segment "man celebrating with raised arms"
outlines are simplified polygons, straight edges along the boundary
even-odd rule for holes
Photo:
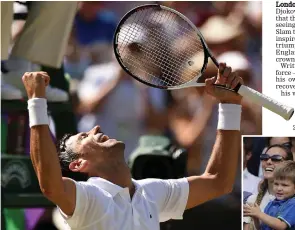
[[[230,91],[215,88],[213,83],[225,85],[229,88],[234,89],[238,83],[242,83],[242,79],[232,72],[231,68],[222,63],[219,68],[217,77],[206,80],[206,91],[220,101],[217,132],[216,139],[209,162],[204,173],[199,176],[191,176],[186,178],[165,180],[155,179],[134,180],[124,159],[124,143],[110,138],[102,132],[98,125],[88,132],[64,136],[57,150],[52,140],[48,126],[47,105],[45,97],[45,89],[51,78],[44,72],[35,72],[25,73],[22,79],[29,99],[28,104],[31,132],[31,157],[35,171],[37,175],[42,193],[50,200],[58,206],[61,214],[71,229],[98,230],[160,230],[159,222],[171,219],[181,219],[185,209],[189,209],[210,200],[231,192],[234,183],[240,150],[240,143],[241,97],[237,94]],[[87,175],[89,179],[85,182],[78,182],[62,176],[61,165],[71,171]]]

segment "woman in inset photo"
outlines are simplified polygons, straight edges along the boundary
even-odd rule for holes
[[[291,151],[291,146],[287,145],[283,143],[269,145],[273,141],[269,141],[273,138],[267,138],[266,140],[268,147],[264,150],[260,156],[260,159],[262,171],[262,176],[261,181],[258,186],[258,192],[254,193],[244,200],[246,204],[252,206],[256,204],[259,206],[261,211],[263,211],[269,202],[275,199],[273,187],[274,181],[274,172],[277,166],[283,162],[289,160],[293,160],[293,155]],[[257,229],[256,227],[260,225],[261,224],[257,219],[255,228],[254,219],[248,216],[246,216],[244,212],[243,222],[244,230],[252,230]],[[260,137],[243,137],[246,138],[258,139]],[[247,187],[244,187],[243,190],[246,191]]]

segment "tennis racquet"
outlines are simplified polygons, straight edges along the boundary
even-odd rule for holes
[[[191,21],[182,14],[171,8],[156,4],[149,4],[137,7],[128,12],[121,20],[116,29],[114,39],[114,52],[119,63],[126,72],[137,80],[147,85],[161,89],[172,90],[206,85],[202,76],[205,71],[209,57],[218,68],[219,63],[211,53],[201,33]],[[261,106],[270,110],[288,120],[293,116],[294,109],[278,102],[273,99],[254,90],[246,86],[239,84],[233,91]],[[215,87],[232,90],[224,86],[216,84]]]

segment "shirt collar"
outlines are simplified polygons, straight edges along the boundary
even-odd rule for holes
[[[280,204],[280,205],[284,203],[290,199],[279,200],[275,198],[273,201],[275,204]]]
[[[294,195],[293,197],[284,199],[285,200],[278,200],[276,197],[274,200],[275,203],[281,204],[286,203],[284,202],[291,200],[289,199],[294,199],[295,197]]]
[[[132,183],[134,184],[135,188],[135,193],[142,193],[143,188],[136,180],[132,179]]]
[[[124,188],[109,181],[99,177],[93,177],[89,178],[87,182],[88,182],[91,184],[95,185],[111,194],[112,196],[116,196],[117,194],[126,190],[127,190],[129,194],[129,190],[126,186],[126,188]],[[135,192],[141,193],[142,189],[142,188],[140,185],[136,180],[132,179],[132,183],[134,184],[135,188]]]

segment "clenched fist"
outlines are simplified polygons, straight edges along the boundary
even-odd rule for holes
[[[24,85],[29,99],[34,98],[45,98],[46,96],[46,92],[45,90],[47,85],[48,87],[50,80],[50,79],[49,75],[45,72],[27,72],[23,75],[22,80]]]

